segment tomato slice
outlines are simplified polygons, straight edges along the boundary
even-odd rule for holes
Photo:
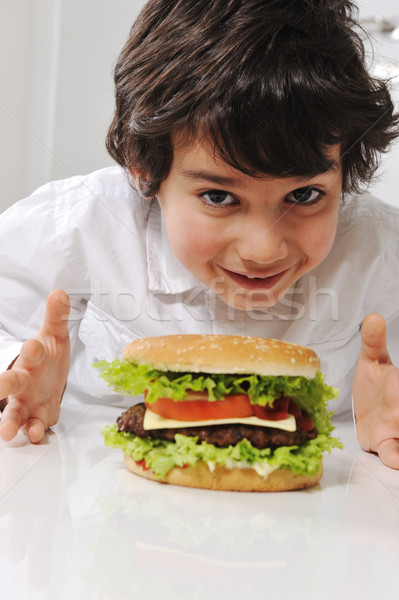
[[[310,431],[314,428],[314,424],[310,416],[307,411],[298,407],[293,400],[290,400],[289,405],[289,413],[295,416],[297,428],[306,431]]]
[[[306,431],[310,431],[314,428],[314,424],[308,413],[304,410],[301,411],[301,415],[300,417],[296,419],[297,425],[298,428],[303,430]]]
[[[195,421],[216,420],[228,418],[243,418],[253,416],[253,407],[250,403],[248,396],[245,394],[229,395],[223,400],[210,401],[206,399],[207,395],[201,392],[190,392],[184,401],[175,401],[169,398],[160,398],[152,403],[145,402],[147,408],[162,417],[181,421]]]
[[[300,408],[296,403],[291,400],[289,402],[289,406],[288,410],[291,415],[292,415],[297,419],[298,419],[302,416],[302,412]]]
[[[289,413],[285,411],[273,411],[266,407],[263,407],[258,405],[254,405],[254,410],[255,416],[260,419],[272,421],[284,420],[289,417]]]
[[[273,406],[274,407],[266,406],[253,405],[254,413],[258,418],[268,420],[283,420],[289,418],[289,399],[283,396],[274,401]]]

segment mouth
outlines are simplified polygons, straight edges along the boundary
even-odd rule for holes
[[[233,271],[220,267],[233,281],[241,287],[247,290],[269,290],[275,286],[284,276],[290,270],[289,268],[272,274],[257,274],[249,272],[239,272]]]

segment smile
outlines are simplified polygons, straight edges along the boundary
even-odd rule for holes
[[[286,269],[282,271],[269,275],[255,275],[251,273],[247,273],[231,271],[222,267],[221,268],[228,276],[232,280],[241,287],[247,290],[255,290],[270,289],[278,283],[290,269]]]

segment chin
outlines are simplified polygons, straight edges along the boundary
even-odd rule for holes
[[[253,311],[260,311],[269,309],[276,305],[282,297],[286,294],[288,290],[284,290],[282,293],[276,294],[269,290],[265,290],[265,292],[248,293],[247,291],[233,290],[235,291],[229,290],[223,294],[219,294],[219,297],[229,306],[237,310],[248,312]]]

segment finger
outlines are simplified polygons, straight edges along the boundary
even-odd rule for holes
[[[55,290],[49,295],[47,299],[43,323],[41,329],[41,334],[46,335],[53,336],[60,340],[65,339],[68,335],[68,321],[70,310],[70,302],[69,297],[64,290]]]
[[[26,391],[28,384],[28,377],[26,373],[21,371],[15,370],[9,370],[11,371],[6,371],[0,375],[0,397],[5,398],[12,395],[15,396],[21,396]],[[9,404],[5,407],[3,415],[6,413],[9,408]]]
[[[27,422],[23,428],[31,443],[35,444],[41,441],[44,437],[46,429],[43,424],[39,419],[35,418],[30,418]]]
[[[28,511],[23,511],[24,503],[19,499],[15,499],[16,501],[9,514],[9,547],[11,559],[13,562],[18,563],[22,561],[28,553],[29,543],[35,523]]]
[[[386,324],[384,318],[378,314],[373,313],[366,316],[363,322],[361,330],[362,345],[361,354],[361,358],[366,360],[379,362],[384,364],[391,363],[390,357],[387,349],[386,332]]]
[[[20,428],[26,419],[26,415],[22,415],[23,408],[20,406],[19,408],[15,407],[13,401],[10,401],[2,414],[0,425],[0,437],[2,440],[7,442],[11,440],[17,435]]]
[[[382,463],[391,468],[399,470],[399,439],[388,439],[381,443],[378,448],[378,454]]]

